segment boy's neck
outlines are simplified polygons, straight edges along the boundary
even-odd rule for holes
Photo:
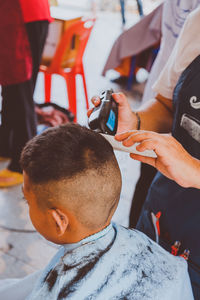
[[[74,243],[67,243],[63,245],[66,249],[67,250],[72,250],[83,244],[99,239],[104,236],[113,228],[112,224],[109,224],[109,225],[100,231],[99,231],[94,234],[88,236],[78,242]]]
[[[110,221],[104,225],[104,226],[94,230],[90,230],[83,227],[84,226],[78,226],[74,231],[73,227],[71,230],[69,225],[69,229],[67,231],[65,236],[63,236],[62,241],[61,239],[60,244],[71,244],[78,243],[90,237],[100,233],[101,232],[110,225]]]

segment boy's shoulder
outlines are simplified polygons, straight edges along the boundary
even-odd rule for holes
[[[88,299],[121,299],[168,300],[170,299],[189,300],[193,299],[191,295],[191,289],[187,272],[187,266],[183,259],[174,257],[159,246],[139,231],[128,229],[116,224],[112,224],[102,231],[86,239],[71,249],[61,248],[57,261],[42,277],[39,283],[35,288],[30,298],[36,300],[50,299],[49,300],[70,298],[83,300]]]
[[[142,269],[143,268],[146,269],[146,267],[151,265],[157,274],[161,273],[162,278],[163,274],[169,278],[178,278],[179,274],[183,272],[187,272],[187,264],[185,260],[181,257],[176,257],[171,254],[164,249],[143,233],[139,231],[134,229],[130,229],[117,224],[112,224],[116,231],[116,247],[118,247],[118,251],[126,252],[128,255],[136,257]]]
[[[192,293],[191,285],[188,272],[188,265],[184,258],[178,256],[174,256],[168,252],[140,231],[126,228],[116,224],[112,224],[116,231],[116,255],[115,259],[120,261],[120,257],[124,257],[128,264],[126,264],[126,272],[132,272],[132,276],[136,276],[139,282],[143,282],[143,290],[145,290],[147,300],[148,299],[170,299],[194,299]],[[150,286],[152,290],[150,294],[148,289]]]

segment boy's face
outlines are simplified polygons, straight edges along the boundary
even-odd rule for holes
[[[24,174],[24,179],[23,190],[25,199],[26,199],[29,206],[29,214],[33,225],[38,232],[48,240],[56,243],[57,237],[57,236],[55,225],[55,221],[54,223],[49,209],[41,208],[40,208],[38,204],[40,200],[37,197],[33,191],[32,186],[27,174],[24,171],[23,176]]]

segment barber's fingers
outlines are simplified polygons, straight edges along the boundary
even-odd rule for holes
[[[113,93],[112,95],[115,100],[119,105],[120,106],[128,106],[129,108],[129,105],[125,95],[122,93]],[[98,96],[93,96],[91,100],[92,104],[96,107],[100,105],[101,101],[100,97]],[[94,109],[89,109],[87,113],[88,117],[89,117],[93,110]]]
[[[89,118],[93,110],[94,109],[89,109],[87,112],[87,117]]]
[[[122,93],[113,93],[112,95],[116,102],[120,105],[124,105],[128,104],[129,105],[125,95]],[[100,104],[101,100],[99,96],[93,96],[91,100],[91,102],[92,102],[94,106],[98,106]]]
[[[91,101],[95,107],[100,105],[101,101],[100,97],[98,96],[93,96],[91,100]]]
[[[147,139],[143,141],[136,147],[137,151],[142,152],[146,150],[152,150],[156,151],[158,147],[162,147],[162,143],[160,143],[160,141],[153,139]]]
[[[139,143],[147,139],[153,138],[155,137],[159,138],[160,134],[154,132],[148,131],[135,130],[131,130],[131,131],[124,132],[120,134],[115,135],[115,139],[119,141],[123,141],[123,144],[128,147],[133,145],[135,143]]]
[[[129,138],[129,136],[130,136],[137,133],[139,131],[135,130],[130,130],[132,131],[128,131],[120,133],[115,135],[115,139],[118,141],[123,141]]]
[[[154,167],[156,167],[156,158],[153,158],[140,155],[131,153],[130,156],[132,158],[143,163],[148,164]]]
[[[173,137],[172,139],[171,135],[165,134],[160,134],[155,132],[147,131],[130,131],[115,136],[116,140],[121,141],[122,141],[123,145],[127,147],[130,147],[136,143],[140,143],[136,146],[137,151],[142,152],[146,150],[153,150],[157,155],[158,156],[162,157],[168,155],[172,146],[169,146],[173,144],[174,144]],[[152,163],[154,163],[153,160]]]
[[[131,135],[125,140],[123,142],[124,146],[131,146],[135,143],[141,143],[147,140],[153,139],[155,143],[156,142],[160,142],[161,143],[163,139],[162,135],[154,132],[148,131],[138,131],[136,132],[135,132]]]
[[[92,103],[95,107],[100,105],[101,101],[99,96],[93,96],[91,100]],[[89,118],[92,112],[93,112],[93,108],[92,108],[87,111],[87,115]]]
[[[122,93],[113,93],[112,95],[116,102],[120,105],[124,105],[128,104],[129,106],[126,96]],[[95,96],[92,97],[91,102],[92,102],[94,106],[98,106],[99,105],[101,101],[100,97],[95,95]]]
[[[136,147],[137,151],[142,152],[148,150],[152,150],[157,154],[157,158],[160,160],[161,159],[165,161],[165,164],[169,164],[169,162],[172,158],[181,156],[180,155],[184,150],[183,148],[174,138],[169,135],[165,134],[156,134],[155,136],[149,139],[146,139],[140,142]]]

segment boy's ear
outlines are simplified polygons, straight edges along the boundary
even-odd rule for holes
[[[52,209],[51,212],[51,214],[56,224],[58,235],[61,236],[65,233],[69,223],[69,220],[66,214],[61,211],[62,210],[56,209]]]

